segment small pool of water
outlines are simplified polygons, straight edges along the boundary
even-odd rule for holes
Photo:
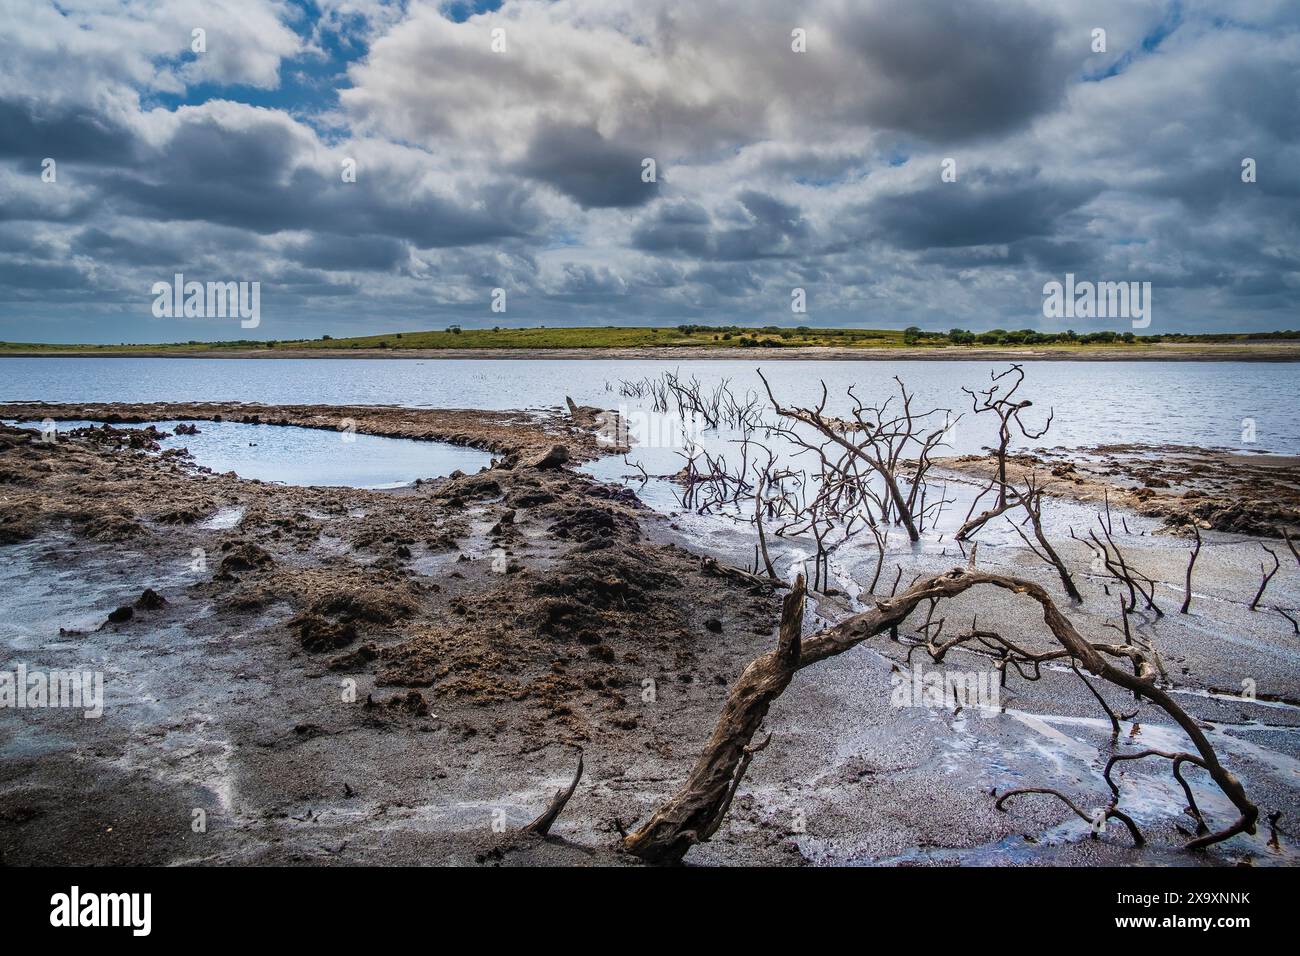
[[[175,435],[175,429],[183,421],[174,420],[116,425],[120,428],[145,428],[151,425],[171,435],[160,442],[163,449],[187,448],[196,463],[219,473],[232,471],[243,478],[301,486],[341,486],[365,488],[398,488],[415,480],[446,476],[458,470],[472,474],[489,464],[492,456],[481,450],[444,443],[344,433],[291,426],[229,422],[189,421],[200,430],[196,435]],[[58,421],[56,431],[103,424],[89,421]],[[23,421],[18,426],[40,430],[42,423]]]

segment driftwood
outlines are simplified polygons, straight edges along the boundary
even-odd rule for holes
[[[578,755],[578,762],[575,774],[569,786],[565,789],[558,790],[545,811],[522,829],[526,832],[545,837],[549,832],[550,828],[558,818],[576,790],[578,784],[583,772],[583,752],[579,748]]]
[[[1202,538],[1198,527],[1193,525],[1196,537],[1196,543],[1194,548],[1191,552],[1185,575],[1185,596],[1184,601],[1180,609],[1180,613],[1184,614],[1188,613],[1192,597],[1192,576],[1193,568],[1202,546]]]
[[[690,848],[715,833],[757,748],[749,747],[771,704],[784,690],[801,664],[801,637],[805,598],[805,583],[801,574],[784,600],[777,648],[752,662],[733,686],[715,731],[681,791],[657,810],[648,822],[624,839],[624,849],[650,863],[678,862]]]
[[[1274,564],[1273,568],[1269,571],[1262,562],[1261,565],[1262,581],[1256,594],[1250,605],[1252,611],[1256,610],[1270,581],[1280,568],[1280,561],[1276,552],[1261,543],[1261,547],[1273,558]]]
[[[1175,775],[1187,788],[1179,772],[1185,762],[1204,769],[1239,811],[1239,819],[1218,831],[1202,833],[1185,845],[1187,849],[1199,849],[1243,832],[1254,833],[1259,812],[1236,777],[1224,768],[1200,726],[1157,683],[1160,671],[1149,650],[1135,644],[1094,643],[1084,639],[1039,584],[1007,576],[976,571],[972,566],[920,579],[900,595],[877,602],[876,607],[804,639],[800,635],[803,601],[802,578],[785,600],[778,647],[753,661],[734,683],[712,735],[681,789],[654,812],[647,822],[624,838],[623,848],[647,862],[678,863],[691,847],[716,830],[752,753],[749,748],[770,707],[798,670],[841,653],[874,636],[895,630],[922,603],[934,604],[977,586],[991,586],[1029,597],[1040,605],[1046,626],[1067,656],[1088,672],[1156,704],[1176,722],[1191,740],[1196,753],[1159,754],[1173,760]],[[1116,808],[1120,796],[1107,767],[1106,779],[1114,794],[1107,815],[1125,819]],[[1189,801],[1189,813],[1200,820],[1194,801]],[[1125,821],[1138,840],[1141,836],[1129,819]],[[999,803],[1016,792],[1004,794]]]
[[[789,587],[784,582],[755,574],[719,562],[713,558],[707,556],[701,559],[700,566],[701,571],[707,575],[729,579],[751,588],[767,591]]]

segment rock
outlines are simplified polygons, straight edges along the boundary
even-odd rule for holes
[[[141,610],[155,610],[161,608],[169,602],[150,587],[145,590],[136,601],[134,607]]]
[[[561,467],[570,460],[570,452],[566,445],[553,445],[549,450],[542,452],[536,452],[522,459],[519,467],[541,469],[553,469]]]
[[[109,613],[107,620],[108,623],[117,624],[125,623],[133,618],[134,614],[133,608],[129,606],[122,606]]]
[[[500,536],[512,530],[516,512],[512,509],[508,509],[501,517],[495,525],[490,529],[489,534],[493,536]]]
[[[195,435],[201,433],[197,426],[191,423],[181,423],[176,427],[175,432],[176,435]]]

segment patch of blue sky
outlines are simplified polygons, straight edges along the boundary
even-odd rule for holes
[[[1109,66],[1099,70],[1085,71],[1081,78],[1085,82],[1098,82],[1119,75],[1131,67],[1138,59],[1155,53],[1164,41],[1184,24],[1182,0],[1173,0],[1163,19],[1146,33],[1135,48],[1127,50]]]

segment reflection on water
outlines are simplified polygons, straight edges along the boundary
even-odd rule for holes
[[[418,441],[277,425],[197,421],[198,434],[172,436],[161,440],[162,449],[187,448],[196,463],[219,473],[231,471],[244,478],[301,486],[398,487],[420,478],[442,477],[458,470],[473,474],[490,462],[491,456],[483,451],[437,442]],[[116,426],[143,429],[152,424],[161,431],[174,432],[179,420]],[[56,423],[59,431],[100,423],[71,421]],[[232,526],[239,518],[222,516],[229,524],[212,527]],[[39,429],[40,423],[22,422],[21,426]]]

